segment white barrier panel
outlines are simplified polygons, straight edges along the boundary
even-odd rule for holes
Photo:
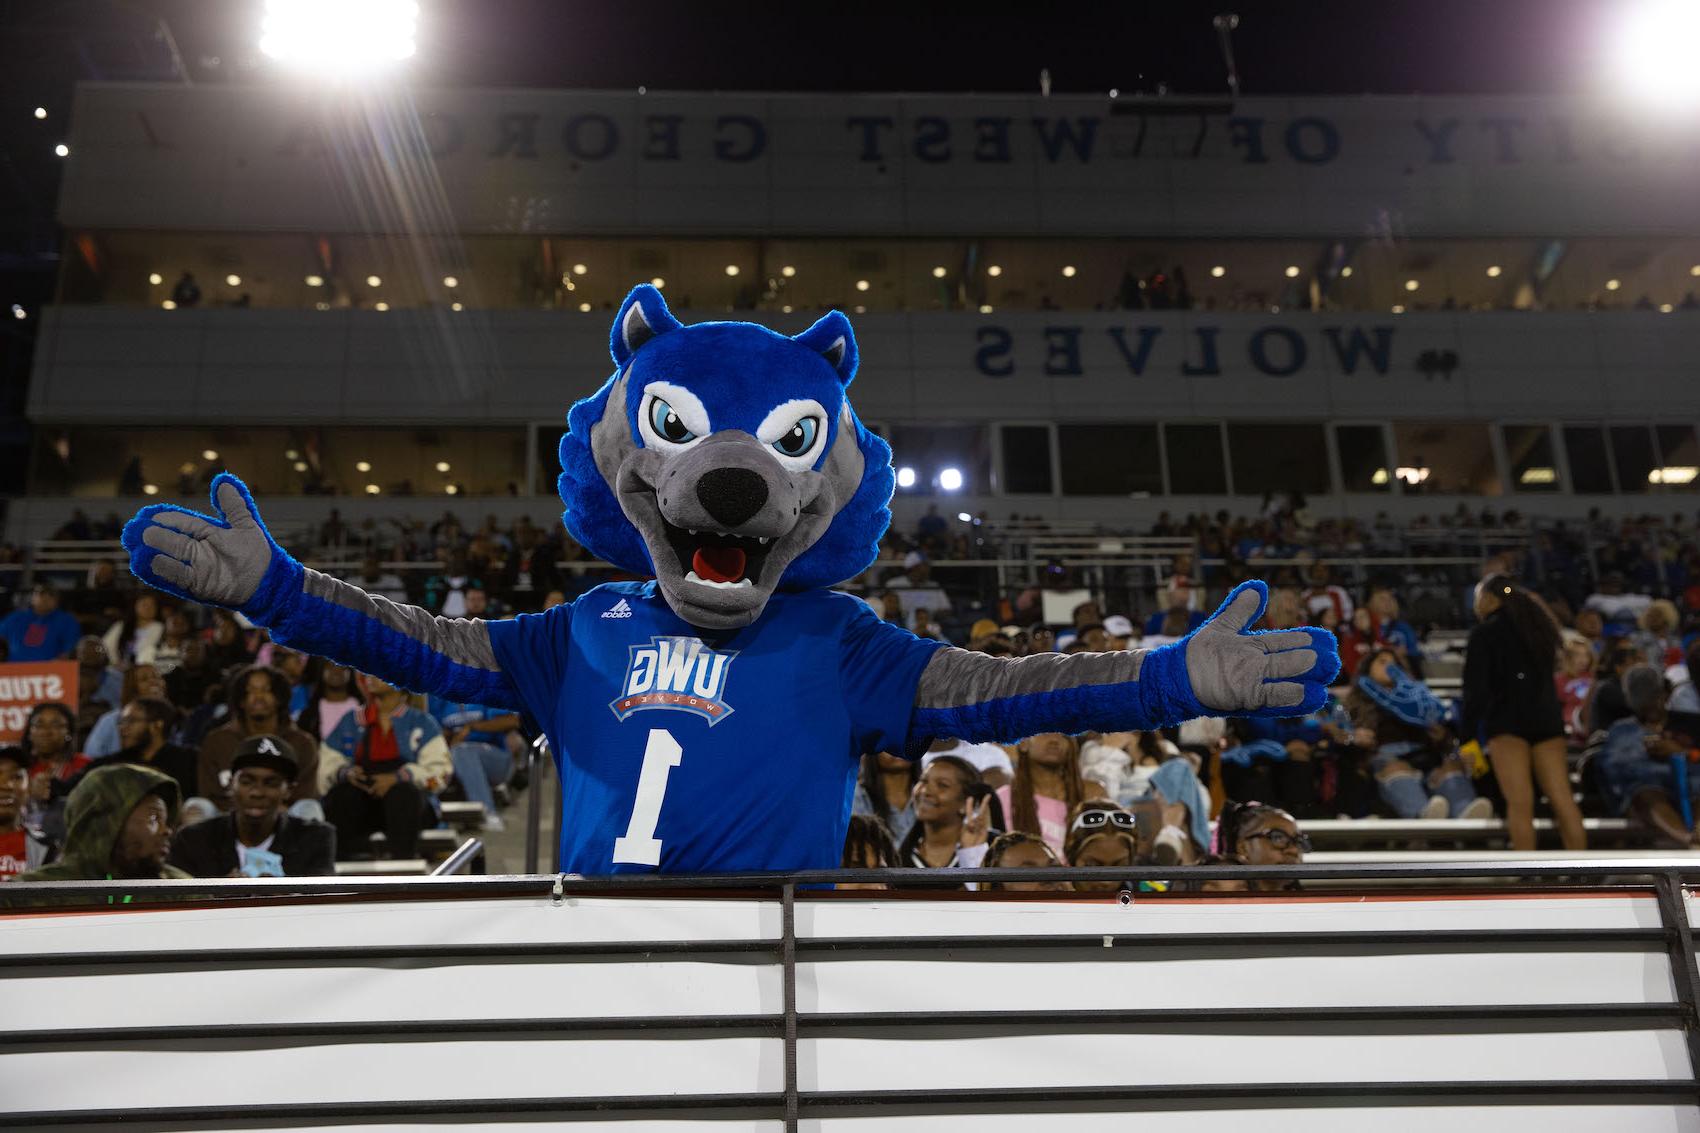
[[[806,893],[794,904],[790,947],[780,900],[597,895],[403,900],[298,899],[196,908],[135,906],[91,913],[0,913],[0,1124],[258,1129],[271,1119],[366,1131],[498,1121],[506,1133],[571,1117],[573,1130],[779,1130],[790,1099],[805,1130],[906,1133],[974,1122],[977,1130],[1124,1129],[1135,1111],[1144,1130],[1288,1129],[1502,1131],[1516,1120],[1547,1130],[1700,1130],[1684,1003],[1657,900],[1640,890],[1550,895],[1099,899],[945,899],[882,894]],[[795,1004],[794,1072],[788,1065],[787,1001]]]

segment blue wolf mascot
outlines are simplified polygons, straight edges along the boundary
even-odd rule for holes
[[[165,505],[145,507],[123,531],[135,575],[164,592],[240,611],[283,643],[374,674],[403,688],[527,713],[550,737],[565,795],[561,869],[582,874],[814,869],[839,865],[860,755],[887,750],[918,756],[934,737],[1006,742],[1040,732],[1154,729],[1200,715],[1292,716],[1318,709],[1339,663],[1333,637],[1321,631],[1250,632],[1268,598],[1262,582],[1244,583],[1189,637],[1150,651],[1002,658],[951,648],[880,620],[865,602],[829,587],[867,569],[889,521],[894,480],[888,444],[862,426],[845,395],[859,364],[849,320],[836,310],[793,338],[741,321],[681,325],[652,286],[638,286],[620,307],[610,339],[616,372],[601,389],[569,410],[559,487],[567,530],[596,556],[654,581],[602,585],[569,604],[503,621],[451,620],[387,600],[301,565],[273,541],[243,483],[225,474],[213,483],[214,516]]]

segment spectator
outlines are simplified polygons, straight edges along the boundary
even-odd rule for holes
[[[163,619],[164,630],[154,650],[153,663],[162,674],[168,674],[180,665],[193,636],[193,628],[187,613],[178,607],[165,612]]]
[[[1423,676],[1421,644],[1416,632],[1408,622],[1402,619],[1400,605],[1394,592],[1389,587],[1379,586],[1372,589],[1367,605],[1372,615],[1377,644],[1388,645],[1399,654],[1401,666],[1419,679]],[[1356,671],[1354,666],[1346,671]]]
[[[1533,818],[1536,783],[1547,794],[1565,849],[1584,850],[1587,836],[1570,785],[1564,724],[1553,675],[1562,639],[1560,628],[1542,599],[1504,575],[1494,575],[1478,584],[1474,606],[1480,624],[1470,632],[1464,672],[1463,735],[1485,746],[1506,805],[1506,825],[1513,850],[1535,849]]]
[[[1651,604],[1653,600],[1649,594],[1628,592],[1625,575],[1620,571],[1609,571],[1602,577],[1597,590],[1586,599],[1584,606],[1599,613],[1607,623],[1634,623]]]
[[[126,591],[121,587],[117,567],[109,560],[100,560],[90,567],[81,591],[68,596],[72,611],[85,625],[105,627],[120,618],[127,601]]]
[[[67,658],[78,643],[82,631],[75,616],[61,607],[58,593],[51,583],[39,580],[33,587],[29,604],[13,611],[0,620],[0,639],[5,642],[7,659],[13,662],[47,661]]]
[[[1159,732],[1118,732],[1095,734],[1081,743],[1080,765],[1083,778],[1102,785],[1107,794],[1123,807],[1148,793],[1150,777],[1162,762],[1180,755],[1180,749]]]
[[[26,823],[26,814],[29,804],[29,780],[28,759],[20,748],[12,746],[0,747],[0,882],[10,881],[18,874],[39,868],[51,858],[52,846],[42,833]]]
[[[1310,585],[1303,597],[1305,610],[1312,619],[1320,619],[1325,611],[1332,611],[1338,625],[1350,625],[1355,606],[1346,590],[1334,582],[1332,569],[1327,563],[1315,562],[1309,567],[1308,574]]]
[[[126,764],[102,767],[83,778],[69,796],[66,812],[67,834],[63,855],[56,862],[18,876],[18,882],[161,878],[185,878],[190,875],[166,863],[178,804],[177,787],[170,777],[149,767]]]
[[[366,701],[361,711],[346,717],[322,746],[319,773],[326,816],[337,827],[338,855],[346,857],[363,852],[375,830],[385,832],[387,851],[394,858],[412,858],[430,805],[430,797],[446,783],[452,771],[452,760],[438,724],[429,714],[410,705],[404,692],[372,676],[361,674],[358,679]]]
[[[1605,800],[1614,815],[1629,818],[1633,828],[1650,835],[1660,848],[1686,848],[1700,845],[1700,831],[1691,831],[1677,808],[1682,803],[1672,757],[1685,757],[1687,744],[1663,733],[1666,718],[1664,681],[1657,669],[1641,664],[1626,670],[1623,680],[1632,715],[1612,723],[1595,767]],[[1700,798],[1700,775],[1687,775],[1688,807]]]
[[[112,754],[122,746],[119,731],[119,716],[123,705],[128,705],[141,696],[167,698],[167,684],[155,665],[138,663],[123,673],[120,698],[121,706],[109,710],[97,719],[83,747],[84,753],[95,759]],[[193,788],[186,788],[185,799]]]
[[[455,777],[469,801],[481,803],[485,810],[485,828],[495,832],[506,828],[497,810],[496,788],[505,788],[513,773],[516,754],[522,753],[524,745],[519,714],[513,711],[466,703],[453,703],[434,696],[428,700],[429,710],[442,729],[449,748]]]
[[[1636,666],[1647,662],[1635,646],[1625,641],[1618,641],[1608,647],[1597,670],[1590,702],[1585,706],[1583,714],[1591,733],[1607,730],[1615,721],[1634,715],[1627,702],[1622,681],[1623,673]]]
[[[894,868],[898,863],[896,846],[890,832],[877,818],[863,814],[852,814],[840,867],[850,869],[879,869]],[[877,884],[852,884],[838,883],[836,888],[885,888]]]
[[[178,785],[180,798],[189,799],[198,786],[196,751],[167,742],[179,715],[177,709],[168,701],[154,696],[141,696],[125,706],[119,719],[120,747],[118,751],[93,761],[90,768],[119,763],[131,763],[151,766],[171,776]]]
[[[289,688],[289,695],[284,711],[286,718],[293,720],[306,706],[312,691],[305,678],[309,658],[306,654],[274,643],[268,643],[256,653],[256,660],[277,670],[284,676]]]
[[[1041,836],[1059,857],[1063,855],[1070,811],[1085,798],[1104,794],[1103,787],[1095,785],[1090,789],[1080,774],[1079,746],[1075,738],[1061,733],[1044,733],[1021,741],[1017,746],[1018,758],[1013,781],[996,792],[1011,830]]]
[[[209,653],[210,662],[221,674],[236,666],[243,666],[253,663],[254,652],[248,643],[245,633],[232,612],[224,609],[213,609]]]
[[[1629,640],[1640,652],[1647,662],[1661,669],[1679,663],[1682,657],[1682,644],[1679,630],[1680,616],[1674,603],[1666,599],[1656,599],[1639,615],[1637,631],[1629,636]]]
[[[231,761],[233,810],[180,829],[172,841],[171,863],[195,877],[331,875],[335,873],[336,831],[330,824],[291,816],[285,807],[301,771],[289,744],[277,735],[249,736],[239,744]]]
[[[1555,687],[1559,698],[1561,714],[1567,736],[1578,745],[1586,740],[1589,734],[1584,721],[1584,712],[1592,693],[1595,680],[1595,657],[1587,641],[1574,631],[1564,631],[1565,635],[1559,670],[1554,674]]]
[[[99,718],[112,708],[121,708],[122,694],[122,675],[119,670],[109,665],[107,652],[100,639],[91,635],[86,635],[77,642],[75,655],[78,665],[78,704],[75,719],[75,736],[79,742],[86,740]]]
[[[1158,865],[1195,864],[1208,852],[1210,801],[1191,764],[1184,757],[1163,762],[1151,777],[1152,798],[1160,804],[1163,825],[1153,840],[1149,857]]]
[[[57,701],[37,704],[28,714],[21,749],[29,762],[30,820],[56,842],[63,839],[65,799],[90,761],[87,756],[77,751],[74,744],[74,716],[68,706]]]
[[[1574,619],[1574,628],[1586,641],[1597,659],[1603,656],[1605,651],[1604,620],[1597,610],[1583,609],[1577,613]]]
[[[1157,636],[1169,640],[1184,636],[1204,622],[1206,614],[1190,608],[1192,588],[1170,585],[1164,592],[1164,608],[1148,618],[1142,632],[1146,638]]]
[[[1302,864],[1304,853],[1311,849],[1309,838],[1300,832],[1297,821],[1286,811],[1256,802],[1227,804],[1218,822],[1217,837],[1223,854],[1232,861],[1254,866]],[[1246,885],[1247,890],[1264,892],[1299,889],[1298,879],[1283,880],[1249,880]]]
[[[914,794],[922,769],[920,763],[895,754],[882,752],[862,757],[857,783],[852,803],[852,814],[868,816],[880,822],[889,832],[895,843],[903,844],[915,822]]]
[[[195,306],[200,302],[202,295],[197,282],[191,272],[185,270],[174,284],[171,295],[173,301],[178,308],[189,308]]]
[[[1014,768],[1007,750],[1001,745],[993,743],[971,743],[959,740],[939,739],[933,742],[927,754],[922,757],[921,763],[923,770],[926,763],[938,755],[948,754],[961,758],[974,765],[985,785],[995,790],[1012,782]]]
[[[1687,652],[1685,663],[1673,684],[1668,704],[1669,712],[1700,715],[1700,693],[1697,689],[1697,684],[1700,680],[1700,638],[1697,638]]]
[[[284,711],[289,695],[288,682],[277,669],[260,665],[248,665],[236,671],[227,683],[226,701],[231,716],[227,722],[207,733],[199,750],[198,769],[199,793],[225,811],[229,806],[229,781],[231,761],[242,739],[262,735],[278,735],[293,748],[301,772],[294,784],[292,800],[318,798],[320,747],[318,741],[290,723]]]
[[[166,677],[167,697],[175,704],[192,713],[208,702],[209,694],[220,687],[222,680],[220,671],[213,660],[209,644],[197,638],[191,638],[185,643],[181,661]]]
[[[1370,608],[1364,607],[1355,611],[1349,624],[1343,626],[1335,632],[1339,643],[1342,672],[1355,672],[1365,658],[1376,646],[1378,638],[1376,622]]]
[[[1134,815],[1107,800],[1095,799],[1082,802],[1070,812],[1064,859],[1072,866],[1089,867],[1114,867],[1133,866],[1141,859],[1141,847]],[[1073,888],[1083,891],[1112,891],[1135,887],[1129,883],[1113,881],[1076,881]]]
[[[309,661],[305,682],[311,690],[307,703],[296,718],[296,726],[321,743],[328,738],[345,717],[357,711],[364,702],[357,686],[353,669],[316,657]]]
[[[122,665],[137,663],[153,664],[157,647],[164,633],[164,625],[159,616],[159,599],[152,590],[141,590],[133,596],[129,610],[121,620],[113,624],[104,634],[102,641],[110,662]]]
[[[1478,797],[1470,774],[1445,723],[1448,714],[1446,706],[1421,682],[1414,680],[1399,667],[1395,651],[1381,647],[1361,665],[1346,705],[1355,729],[1366,730],[1374,751],[1370,763],[1381,799],[1398,817],[1407,819],[1486,818],[1492,815],[1491,801]],[[1550,692],[1550,675],[1543,678]]]
[[[990,844],[981,862],[981,868],[1055,868],[1061,865],[1057,855],[1045,841],[1037,836],[1022,832],[1007,832],[997,836]],[[996,881],[976,883],[979,888],[989,891],[1046,892],[1069,891],[1076,887],[1065,879],[1036,879],[1032,881],[1000,882]]]
[[[427,579],[424,589],[424,607],[447,618],[460,618],[466,616],[466,591],[470,588],[483,589],[483,582],[471,574],[464,556],[456,552],[450,556],[443,572]]]
[[[900,865],[918,868],[974,868],[983,861],[991,831],[991,794],[975,794],[984,789],[972,764],[952,756],[939,756],[922,773],[915,792],[916,821],[897,849]]]

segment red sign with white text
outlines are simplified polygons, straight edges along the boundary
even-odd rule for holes
[[[78,704],[78,665],[72,661],[0,663],[0,745],[18,744],[22,738],[30,710],[38,704],[55,701],[65,703],[75,714]]]

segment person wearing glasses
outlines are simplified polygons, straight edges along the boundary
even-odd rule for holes
[[[1074,807],[1070,815],[1065,844],[1066,859],[1070,865],[1085,867],[1111,867],[1132,866],[1139,861],[1141,848],[1134,816],[1108,799],[1086,800]],[[1112,892],[1129,887],[1125,882],[1109,881],[1075,881],[1074,889],[1086,892]]]
[[[1227,804],[1219,818],[1217,835],[1222,854],[1230,861],[1255,866],[1300,864],[1311,847],[1310,839],[1299,830],[1297,821],[1284,810],[1256,802]],[[1249,880],[1246,887],[1254,893],[1299,889],[1297,879],[1283,880]]]

